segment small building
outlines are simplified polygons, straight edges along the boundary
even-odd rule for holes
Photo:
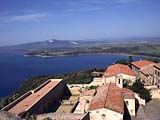
[[[141,68],[149,65],[154,63],[154,62],[146,60],[139,60],[141,61],[136,61],[131,63],[131,64],[132,69],[139,78],[140,75],[140,70]]]
[[[95,95],[96,94],[96,90],[94,89],[90,90],[83,90],[79,97],[79,103],[76,108],[74,112],[74,113],[83,114],[84,114],[88,111],[89,105],[91,101]]]
[[[8,112],[13,114],[18,115],[26,113],[35,114],[40,114],[50,112],[55,112],[65,95],[66,96],[70,96],[71,94],[64,80],[60,79],[50,79],[41,85],[37,88],[28,92],[17,99],[2,109],[4,111],[8,111]]]
[[[104,73],[102,79],[102,81],[104,85],[110,83],[115,83],[119,86],[117,87],[123,88],[123,81],[124,79],[129,80],[133,83],[134,81],[135,83],[136,75],[132,70],[131,70],[129,66],[121,64],[117,64],[109,66],[105,72]]]
[[[158,77],[158,74],[160,74],[159,70],[160,66],[159,64],[160,64],[160,63],[154,63],[154,62],[146,60],[139,60],[141,61],[132,62],[132,69],[136,74],[138,79],[139,77],[146,86],[151,86],[158,85],[160,82],[160,77]]]
[[[155,79],[154,78],[154,65],[156,65],[156,63],[152,63],[154,64],[150,64],[146,66],[145,66],[140,69],[139,78],[141,78],[141,79],[144,83],[147,87],[148,86],[155,85],[156,83]]]
[[[130,116],[135,116],[135,97],[134,93],[130,90],[125,88],[120,88],[115,85],[117,84],[110,83],[105,85],[104,85],[98,88],[97,91],[96,95],[95,95],[90,104],[89,107],[88,111],[90,112],[90,120],[123,120],[124,116],[127,114]],[[127,111],[129,112],[126,112]]]

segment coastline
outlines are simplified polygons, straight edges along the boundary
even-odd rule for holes
[[[133,54],[123,53],[85,53],[83,54],[76,54],[72,55],[74,54],[68,55],[55,55],[51,56],[45,55],[26,55],[26,54],[23,56],[28,57],[36,57],[47,58],[59,56],[59,57],[68,56],[77,56],[88,55],[92,55],[96,54],[99,55],[97,54],[102,55],[100,54],[108,55],[106,54],[111,55],[120,55],[127,56],[140,57],[151,58],[160,60],[160,57],[156,57],[144,55],[140,55],[136,54],[138,55]]]

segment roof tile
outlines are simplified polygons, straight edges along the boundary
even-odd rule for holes
[[[97,93],[91,102],[90,107],[89,105],[89,110],[94,110],[104,108],[110,109],[110,110],[118,112],[122,114],[124,114],[124,98],[127,99],[135,99],[134,93],[130,90],[126,88],[120,88],[116,86],[116,84],[111,83],[109,84],[108,84],[98,88]]]
[[[141,61],[132,62],[132,64],[138,68],[141,68],[150,64],[153,64],[154,62],[146,60],[139,60]]]
[[[117,74],[121,73],[126,74],[132,76],[136,76],[134,72],[129,68],[129,66],[121,64],[114,64],[116,65],[112,65],[108,67],[103,76],[107,77],[111,77],[116,75]]]

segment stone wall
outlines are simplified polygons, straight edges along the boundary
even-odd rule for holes
[[[117,112],[115,112],[111,110],[104,108],[96,110],[93,111],[90,111],[90,120],[123,120],[123,114],[121,114]]]
[[[151,92],[152,98],[156,98],[160,99],[160,89],[151,89]]]
[[[32,113],[36,114],[40,114],[50,112],[55,112],[60,104],[62,99],[63,99],[64,96],[70,96],[71,94],[67,86],[66,85],[66,84],[63,80],[56,86],[46,95],[27,111],[28,112],[34,114]]]
[[[48,118],[49,120],[49,118],[53,120],[89,120],[89,114],[88,113],[86,114],[80,114],[66,113],[49,113],[47,114],[43,114],[37,115],[37,120],[43,120]]]

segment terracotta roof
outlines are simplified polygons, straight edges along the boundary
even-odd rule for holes
[[[157,63],[154,65],[155,67],[160,69],[160,63]]]
[[[146,66],[150,64],[153,64],[154,62],[146,60],[139,60],[141,61],[132,62],[132,64],[138,68],[140,68]]]
[[[121,88],[116,87],[116,85],[114,84],[110,84],[109,87],[107,98],[105,106],[105,108],[107,108],[113,111],[120,112],[118,113],[124,114],[124,102],[121,92]]]
[[[132,76],[136,76],[134,72],[129,68],[129,66],[121,64],[114,64],[116,65],[112,65],[108,67],[103,76],[107,77],[111,77],[117,75],[115,74],[120,74],[121,73],[126,74]]]
[[[89,105],[89,110],[94,110],[104,108],[110,109],[110,110],[118,112],[122,114],[124,114],[124,98],[127,99],[133,99],[135,98],[134,93],[130,90],[126,88],[120,88],[116,86],[116,84],[111,83],[109,84],[108,84],[98,88],[97,91],[96,95],[95,96],[91,102],[90,107]]]
[[[135,96],[133,91],[129,89],[125,88],[123,88],[122,91],[122,95],[124,99],[135,99]]]
[[[17,115],[23,112],[25,112],[29,109],[35,104],[50,91],[59,83],[61,82],[59,81],[53,81],[51,80],[50,82],[43,87],[38,91],[34,93],[33,93],[27,97],[25,98],[10,109],[7,111],[14,114],[18,114]]]
[[[154,71],[154,67],[153,66],[157,64],[155,63],[151,64],[150,64],[141,68],[140,71],[147,76],[150,75],[152,75],[153,77]]]

